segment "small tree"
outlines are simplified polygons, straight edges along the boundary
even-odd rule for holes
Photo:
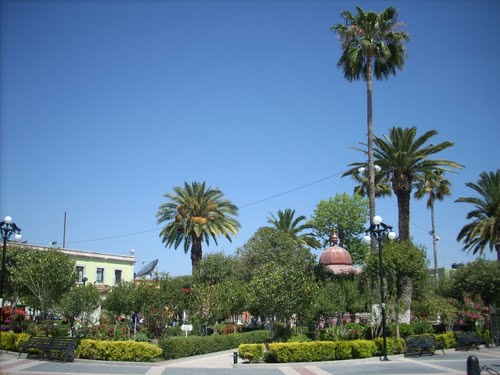
[[[64,295],[58,305],[57,310],[70,324],[70,327],[74,336],[77,334],[76,323],[80,324],[83,329],[94,322],[93,319],[93,315],[99,306],[101,300],[100,295],[96,287],[91,284],[84,286],[76,286],[66,293]]]
[[[368,218],[369,211],[368,200],[356,194],[352,196],[344,193],[342,194],[337,194],[332,198],[320,201],[316,207],[309,223],[312,226],[314,235],[323,246],[328,246],[334,229],[336,229],[342,242],[342,246],[346,247],[350,253],[354,263],[360,264],[369,249],[359,238],[360,233],[364,233],[364,226]]]
[[[18,253],[15,272],[17,281],[22,287],[22,300],[28,305],[40,311],[42,316],[46,317],[49,312],[53,311],[61,300],[64,294],[68,292],[75,284],[77,277],[75,262],[67,255],[55,249],[43,250],[26,249]]]

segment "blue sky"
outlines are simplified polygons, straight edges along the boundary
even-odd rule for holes
[[[340,55],[338,40],[328,27],[341,21],[341,10],[354,10],[355,5],[378,12],[389,5],[396,6],[411,40],[407,47],[409,55],[405,69],[392,78],[374,83],[374,133],[384,135],[392,126],[417,127],[419,134],[432,129],[439,131],[433,142],[452,141],[456,145],[439,156],[466,165],[458,174],[449,175],[454,195],[435,206],[440,265],[472,261],[475,257],[463,252],[455,238],[472,206],[454,203],[455,198],[475,195],[464,183],[477,180],[481,172],[498,169],[498,112],[500,79],[497,17],[500,3],[495,1],[307,1],[303,0],[249,1],[3,1],[1,7],[1,216],[10,215],[23,230],[23,238],[33,244],[46,245],[53,241],[63,242],[64,216],[67,212],[66,248],[121,254],[136,250],[137,268],[154,259],[159,259],[159,270],[174,275],[191,273],[190,257],[180,249],[164,249],[155,216],[164,194],[187,181],[206,181],[208,186],[219,187],[240,209],[241,230],[232,243],[221,238],[219,245],[204,249],[204,253],[221,251],[230,255],[279,209],[294,208],[297,214],[310,217],[319,201],[354,189],[353,180],[340,177],[350,162],[362,159],[352,147],[366,140],[366,91],[364,82],[348,83],[336,65]],[[423,201],[412,201],[411,235],[432,254],[429,213]],[[397,228],[396,197],[377,201],[377,213]]]

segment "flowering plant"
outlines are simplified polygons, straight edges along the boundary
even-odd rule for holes
[[[463,297],[463,304],[459,305],[458,317],[460,324],[468,324],[480,322],[484,322],[487,318],[489,311],[489,307],[485,306],[479,297],[475,297],[469,292],[464,292]]]

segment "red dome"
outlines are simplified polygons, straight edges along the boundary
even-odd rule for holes
[[[352,258],[348,251],[338,245],[338,238],[335,232],[332,237],[332,246],[324,250],[319,259],[319,263],[327,267],[335,273],[348,272],[361,272],[358,268],[352,266]]]

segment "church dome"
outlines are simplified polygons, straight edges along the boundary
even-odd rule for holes
[[[349,273],[353,272],[357,273],[361,271],[352,265],[352,258],[348,251],[337,244],[339,240],[335,231],[331,240],[332,246],[324,250],[320,257],[319,262],[321,264],[328,268],[335,273]]]

